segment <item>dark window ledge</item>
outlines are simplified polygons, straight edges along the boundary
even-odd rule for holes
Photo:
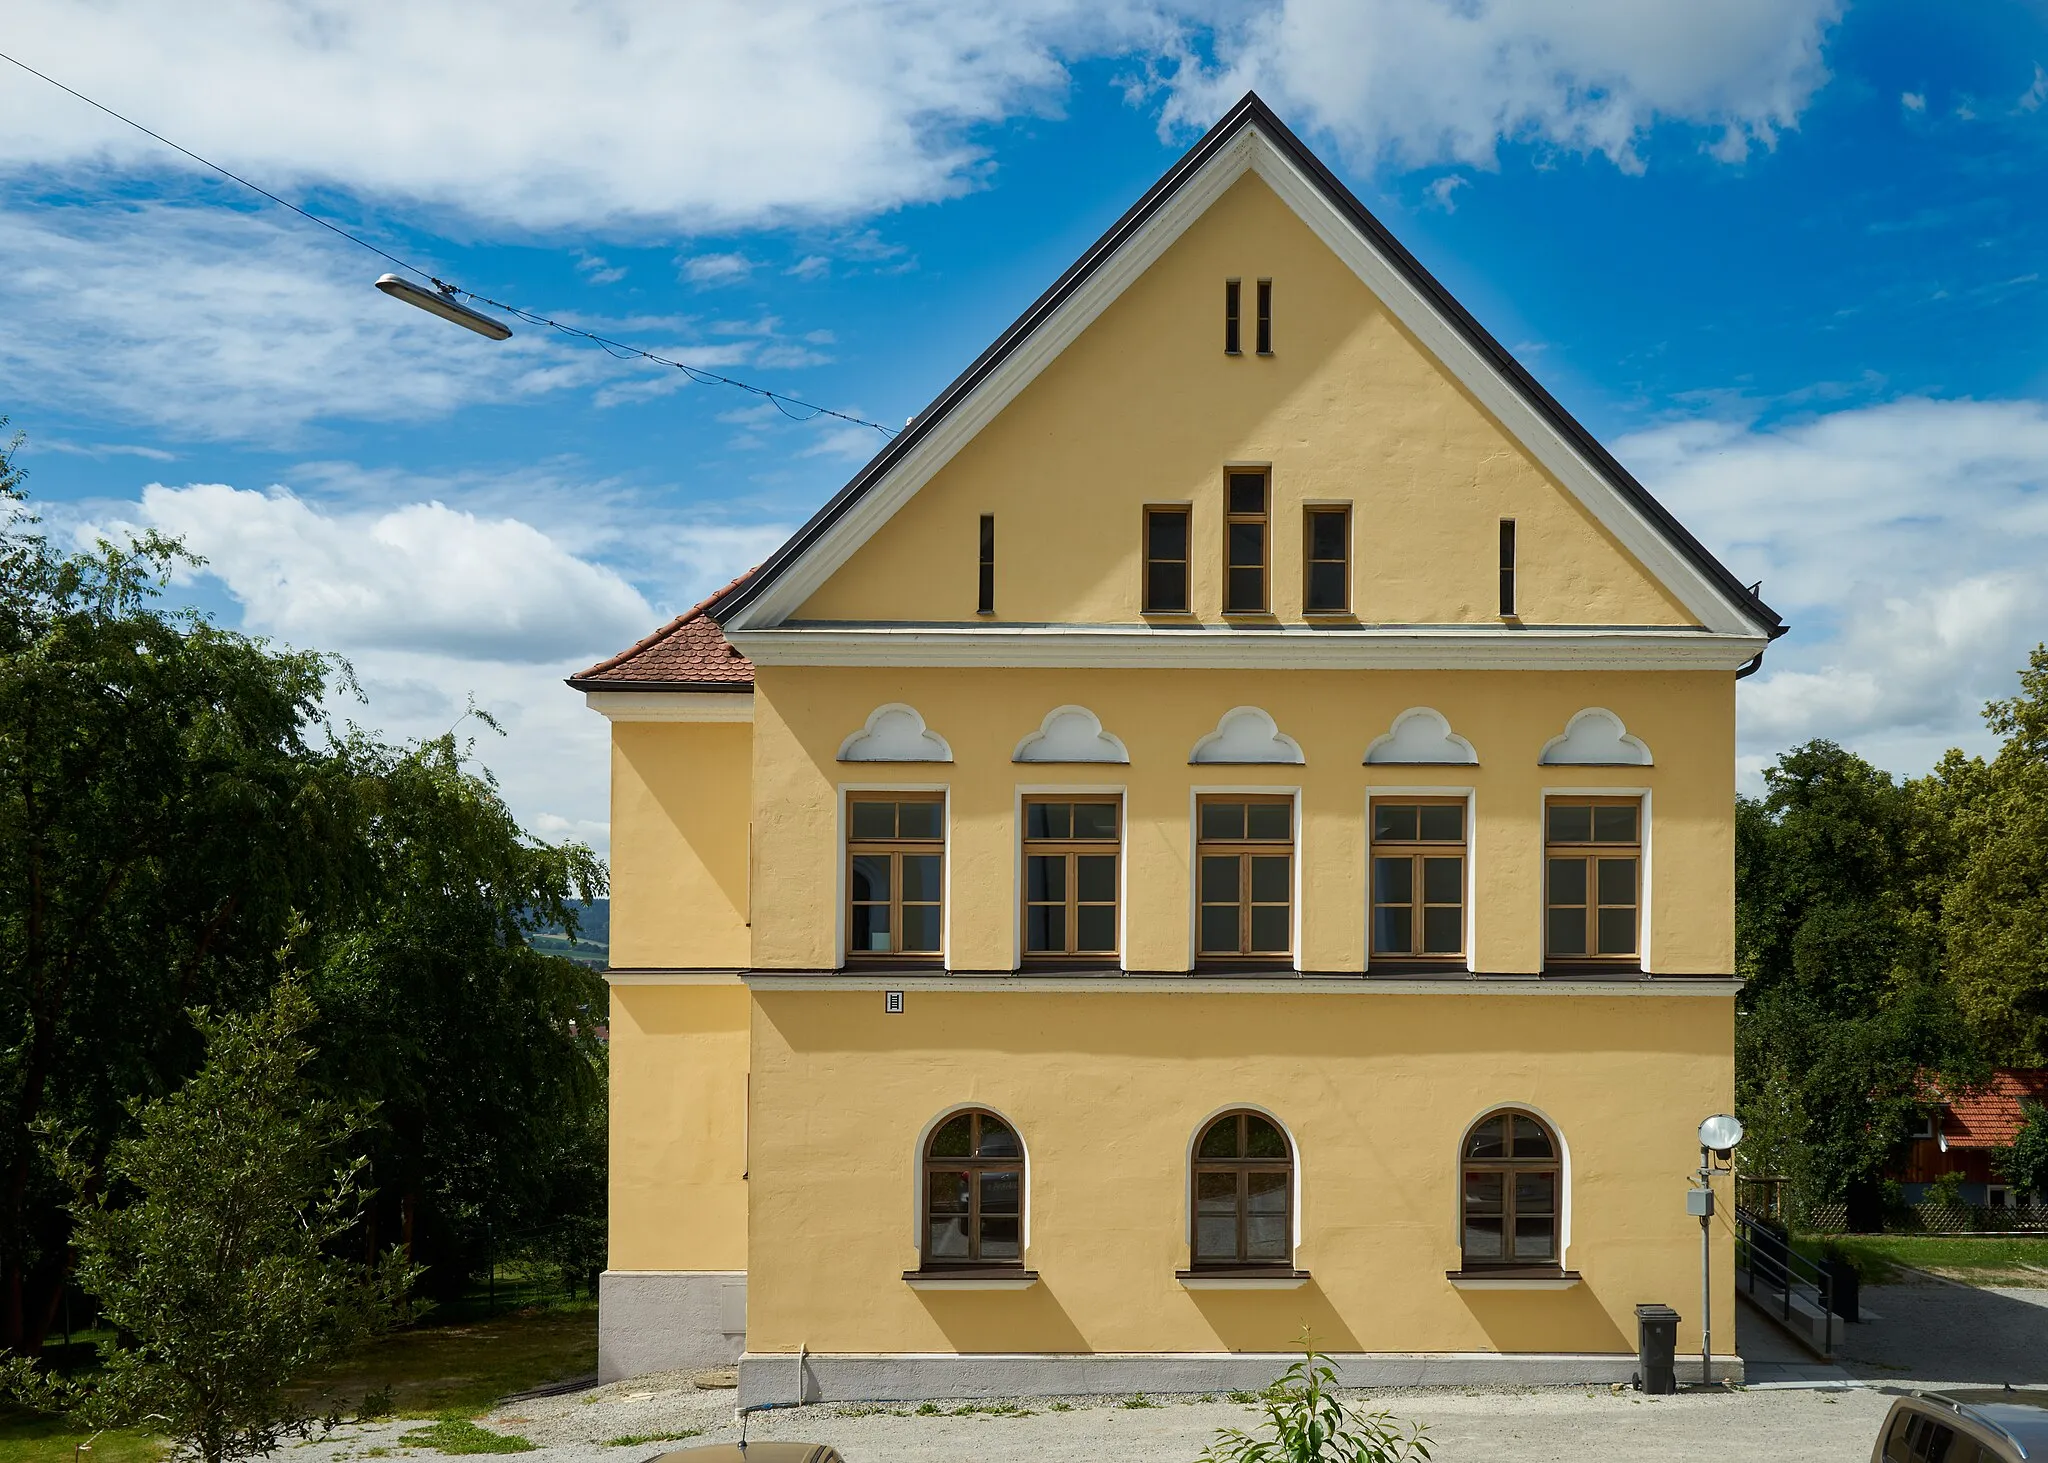
[[[1505,1289],[1558,1290],[1571,1288],[1582,1282],[1579,1273],[1554,1266],[1491,1266],[1448,1271],[1447,1278],[1454,1287],[1462,1289]]]
[[[1116,957],[1096,958],[1073,956],[1027,956],[1023,964],[1013,973],[1023,975],[1089,974],[1122,973],[1122,968]]]
[[[923,958],[896,956],[880,956],[872,958],[851,957],[838,973],[849,974],[875,974],[899,971],[910,973],[940,972],[945,969],[942,957]]]
[[[1039,1278],[1037,1272],[1018,1266],[950,1266],[930,1267],[903,1272],[903,1280],[914,1288],[976,1290],[1022,1290],[1036,1284]]]
[[[1297,978],[1302,974],[1291,965],[1279,962],[1286,957],[1251,957],[1240,960],[1223,960],[1214,958],[1198,960],[1190,974],[1198,976],[1214,976],[1284,978]]]
[[[1470,973],[1462,957],[1448,960],[1429,960],[1374,958],[1366,973],[1370,977],[1412,977],[1467,978]]]
[[[1545,963],[1542,974],[1546,976],[1579,979],[1642,979],[1645,973],[1637,962],[1558,962]]]
[[[1311,1278],[1310,1272],[1283,1266],[1260,1266],[1187,1268],[1176,1273],[1176,1278],[1185,1289],[1295,1289],[1305,1285]]]

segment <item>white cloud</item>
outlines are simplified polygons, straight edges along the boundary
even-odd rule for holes
[[[1741,749],[1749,771],[1789,746],[1817,736],[1839,740],[1897,772],[1920,772],[1950,745],[1985,751],[1993,742],[1979,718],[1984,701],[2011,694],[2028,650],[2048,632],[2048,402],[1907,399],[1766,428],[1722,421],[1675,423],[1620,439],[1615,450],[1706,543],[1744,579],[1762,578],[1764,595],[1794,626],[1768,653],[1762,674],[1741,683]]]
[[[2037,62],[2034,66],[2032,83],[2016,101],[2015,105],[2018,111],[2029,112],[2039,110],[2048,98],[2048,71]]]
[[[1909,92],[1905,92],[1901,94],[1901,104],[1905,110],[1917,113],[1924,113],[1926,106],[1926,98],[1924,94]]]
[[[825,255],[811,254],[804,257],[784,271],[787,275],[806,280],[813,280],[824,276],[830,272],[830,261]]]
[[[1251,87],[1284,115],[1329,134],[1359,164],[1414,168],[1446,163],[1491,167],[1502,139],[1605,155],[1627,171],[1641,168],[1640,143],[1656,123],[1675,120],[1713,131],[1715,157],[1739,162],[1752,145],[1771,146],[1827,77],[1820,52],[1841,0],[1729,0],[1712,6],[1677,0],[1280,0],[1218,26],[1212,62],[1203,65],[1183,43],[1180,64],[1168,76],[1167,125],[1203,126]]]
[[[717,253],[692,257],[681,261],[682,274],[687,281],[700,287],[716,287],[740,283],[750,276],[755,264],[741,253]]]

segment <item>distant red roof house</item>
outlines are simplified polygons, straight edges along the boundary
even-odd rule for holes
[[[567,685],[583,691],[751,691],[754,680],[753,664],[728,643],[710,612],[753,577],[751,569],[724,588],[627,649],[568,678]]]
[[[1983,1086],[1966,1089],[1933,1090],[1924,1127],[1910,1142],[1903,1167],[1891,1175],[1908,1184],[1923,1184],[1951,1170],[1963,1173],[1967,1185],[2000,1183],[1990,1163],[1994,1151],[2010,1144],[2026,1119],[2023,1103],[2029,1099],[2048,1104],[2048,1069],[1997,1069]],[[1965,1202],[1985,1202],[1970,1193]]]

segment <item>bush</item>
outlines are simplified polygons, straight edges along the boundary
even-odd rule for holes
[[[1259,1436],[1234,1428],[1219,1429],[1198,1463],[1406,1463],[1431,1457],[1424,1426],[1400,1424],[1388,1412],[1365,1413],[1347,1406],[1334,1395],[1337,1376],[1327,1357],[1311,1349],[1259,1398],[1268,1419]]]

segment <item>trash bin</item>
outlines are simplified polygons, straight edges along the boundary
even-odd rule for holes
[[[1845,1321],[1856,1323],[1859,1319],[1859,1275],[1851,1262],[1839,1256],[1827,1256],[1820,1261],[1819,1268],[1828,1281],[1828,1305],[1833,1314]]]
[[[1676,1333],[1680,1317],[1674,1309],[1665,1304],[1638,1304],[1635,1308],[1639,1330],[1637,1386],[1650,1394],[1671,1394],[1677,1391],[1675,1368]]]

